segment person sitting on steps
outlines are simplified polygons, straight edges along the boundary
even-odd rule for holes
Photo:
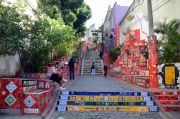
[[[67,80],[62,78],[62,74],[61,70],[58,69],[59,65],[59,62],[57,62],[56,61],[55,66],[51,67],[50,71],[49,72],[50,80],[54,81],[58,83],[60,87],[60,90],[64,90],[66,89],[62,87],[62,81],[66,82]]]

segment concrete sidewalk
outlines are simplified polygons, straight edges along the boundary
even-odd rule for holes
[[[70,91],[84,91],[99,92],[97,91],[112,92],[110,91],[114,92],[129,91],[141,91],[140,89],[136,87],[132,87],[129,85],[127,85],[121,82],[121,81],[111,77],[106,77],[106,78],[103,76],[95,76],[95,77],[88,75],[90,76],[82,76],[78,78],[79,79],[75,81],[68,89]]]

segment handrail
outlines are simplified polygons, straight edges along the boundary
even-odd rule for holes
[[[85,54],[86,56],[85,52],[82,57],[81,68],[81,75],[83,75],[84,64]]]

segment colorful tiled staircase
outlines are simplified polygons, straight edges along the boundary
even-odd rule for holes
[[[180,91],[178,90],[179,91],[174,90],[170,91],[166,91],[160,90],[162,91],[154,91],[150,93],[153,95],[154,99],[159,106],[159,107],[165,111],[172,112],[172,111],[176,111],[180,112]]]
[[[156,112],[158,111],[158,107],[157,107],[152,99],[147,92],[80,92],[66,91],[62,91],[57,102],[57,104],[56,111],[60,112],[69,111],[117,111],[136,112]]]
[[[96,75],[103,75],[104,74],[103,65],[103,61],[100,59],[99,54],[97,51],[89,51],[91,52],[87,52],[85,58],[83,62],[82,70],[82,74],[85,75],[91,75],[91,70],[92,62],[94,62],[98,67],[96,73]],[[93,56],[94,60],[91,59],[91,54]]]
[[[91,71],[92,61],[90,60],[84,60],[83,73],[83,75],[91,75]],[[104,73],[103,74],[104,70],[103,72],[103,67],[100,59],[97,59],[99,60],[95,60],[97,61],[95,62],[97,66],[98,64],[97,72],[96,70],[96,75],[103,75]]]

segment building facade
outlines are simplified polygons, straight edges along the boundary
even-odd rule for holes
[[[110,43],[109,39],[110,33],[110,17],[112,9],[110,5],[109,4],[108,10],[106,14],[106,15],[103,25],[103,40],[104,38],[103,43],[104,45],[105,43],[104,48],[104,52],[107,53],[110,49]]]
[[[140,29],[140,39],[145,39],[147,42],[147,37],[149,34],[148,20],[147,1],[145,0],[134,0],[129,9],[127,14],[126,15],[120,23],[120,44],[124,43],[125,39],[125,34],[130,30]],[[152,7],[153,15],[154,27],[156,27],[156,24],[160,22],[163,23],[165,20],[166,18],[166,22],[169,22],[171,20],[176,19],[180,19],[180,13],[179,15],[180,7],[180,1],[178,0],[152,0]]]
[[[122,20],[124,17],[124,16],[127,12],[129,7],[127,6],[122,6],[118,5],[115,1],[115,3],[111,9],[109,6],[108,10],[104,23],[104,32],[106,33],[104,33],[106,37],[105,40],[106,38],[107,49],[109,50],[120,44],[119,41],[120,43],[119,33],[120,31],[119,24]]]

